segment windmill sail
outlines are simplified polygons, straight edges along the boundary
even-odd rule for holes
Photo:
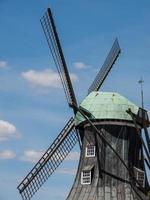
[[[21,195],[23,200],[30,200],[31,198],[36,192],[45,182],[49,177],[56,169],[66,157],[70,152],[77,142],[78,140],[74,124],[74,120],[75,119],[71,118],[63,129],[58,136],[44,154],[38,162],[30,172],[20,184],[18,187],[18,189]]]
[[[106,59],[102,67],[98,73],[95,79],[91,85],[88,90],[88,94],[92,92],[93,91],[98,91],[103,83],[112,67],[119,55],[121,51],[119,44],[117,39],[116,39]]]
[[[50,7],[45,14],[41,19],[40,22],[41,20],[42,27],[48,43],[48,45],[52,54],[55,64],[59,73],[60,77],[64,90],[69,106],[72,105],[77,104],[77,103],[73,88],[69,74],[67,67],[66,61],[65,60],[60,42],[57,31],[55,25],[51,10],[50,11]]]
[[[147,111],[140,108],[139,109],[138,114],[136,115],[133,113],[132,112],[129,108],[129,110],[127,110],[127,113],[131,116],[137,131],[138,133],[139,131],[137,123],[138,124],[142,124],[144,129],[145,137],[147,136],[149,138],[146,138],[146,145],[145,142],[141,135],[139,134],[137,134],[140,139],[144,150],[147,158],[149,160],[146,162],[149,162],[148,164],[150,165],[150,154],[149,150],[150,146],[149,142],[150,143],[147,127],[149,127],[149,120],[148,116]],[[143,114],[144,112],[144,116]]]

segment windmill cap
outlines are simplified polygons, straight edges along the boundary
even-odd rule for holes
[[[90,112],[95,119],[104,120],[111,120],[109,119],[116,120],[123,120],[132,121],[132,119],[130,115],[126,112],[126,110],[131,109],[132,112],[136,114],[138,113],[138,109],[140,108],[126,98],[118,93],[112,92],[94,92],[96,91],[92,92],[81,102],[80,106]],[[86,121],[85,120],[85,119],[78,111],[75,117],[75,124],[78,125],[82,122]]]

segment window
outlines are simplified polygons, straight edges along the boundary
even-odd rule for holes
[[[86,157],[95,157],[95,146],[93,145],[88,145],[86,148]]]
[[[82,171],[81,174],[81,184],[83,185],[87,185],[91,184],[91,171]]]
[[[135,167],[134,166],[134,171],[135,177],[139,184],[143,187],[145,186],[145,172],[142,170]],[[140,186],[138,184],[135,185]]]
[[[94,165],[87,165],[89,166],[85,166],[82,170],[81,175],[81,184],[83,185],[87,185],[91,184],[93,174],[92,176],[94,168]]]

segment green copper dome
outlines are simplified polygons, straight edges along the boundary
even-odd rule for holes
[[[130,108],[133,113],[137,114],[138,110],[138,107],[134,104],[128,100],[128,99],[117,93],[107,92],[92,92],[84,99],[80,105],[80,106],[84,108],[92,114],[95,119],[109,119],[128,120],[132,120],[130,116],[126,113],[126,109],[127,110]],[[75,124],[77,125],[86,120],[83,118],[79,112],[78,111],[75,117]]]

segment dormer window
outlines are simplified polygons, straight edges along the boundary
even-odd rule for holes
[[[81,184],[83,185],[87,185],[91,184],[91,171],[82,171],[81,174]]]
[[[93,145],[87,145],[86,150],[86,157],[95,157],[95,146]]]
[[[138,183],[136,183],[136,186],[140,187],[140,185],[143,187],[145,187],[145,172],[142,170],[138,168],[134,167],[134,171],[135,177]]]
[[[88,165],[90,166],[85,166],[82,171],[81,174],[81,184],[84,185],[90,185],[92,181],[92,177],[94,166],[92,165]]]

